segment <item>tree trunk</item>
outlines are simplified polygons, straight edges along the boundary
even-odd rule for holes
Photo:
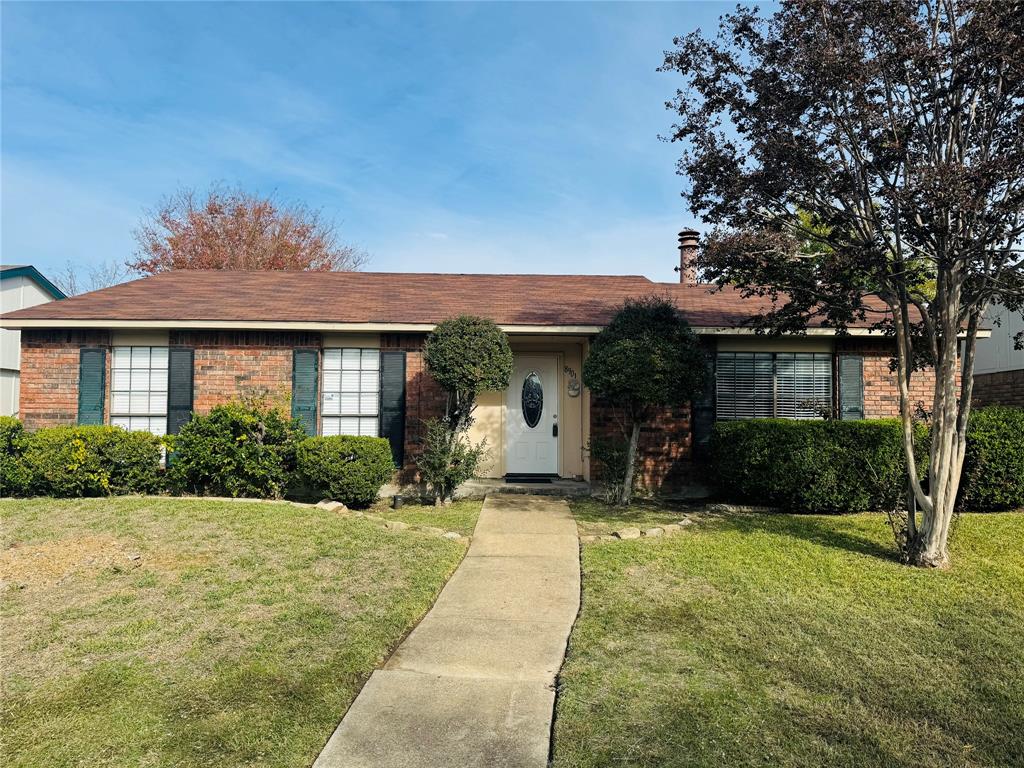
[[[628,506],[631,501],[635,472],[636,459],[640,426],[640,420],[635,417],[632,421],[631,430],[627,451],[627,460],[625,474],[620,492],[618,503],[621,506]]]

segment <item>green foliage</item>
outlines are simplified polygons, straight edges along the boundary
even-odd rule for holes
[[[301,482],[320,498],[324,497],[343,502],[348,506],[366,507],[376,499],[382,486],[390,479],[395,470],[389,443],[386,439],[375,437],[347,436],[310,437],[298,444],[297,451],[297,468]]]
[[[834,513],[895,509],[905,497],[906,477],[901,423],[896,419],[853,421],[798,421],[778,419],[755,419],[742,421],[722,421],[715,425],[710,446],[713,481],[725,496],[738,500],[772,505],[796,512]],[[926,439],[926,428],[918,426],[916,438],[919,444]]]
[[[690,401],[703,392],[706,368],[704,356],[696,336],[673,304],[659,296],[628,300],[605,329],[595,339],[583,367],[583,381],[596,396],[634,415],[640,415],[647,407],[679,405]]]
[[[28,440],[22,424],[16,417],[2,416],[0,420],[0,496],[20,496],[28,494],[31,483],[31,473],[23,460],[23,456]]]
[[[601,493],[607,501],[613,501],[621,498],[623,485],[625,480],[629,463],[629,450],[628,442],[622,439],[602,437],[592,437],[588,446],[589,453],[592,461],[592,468],[597,470],[596,475],[602,489]]]
[[[416,460],[416,464],[424,480],[428,483],[438,502],[449,500],[457,487],[474,476],[479,466],[487,455],[486,440],[474,446],[462,432],[451,432],[444,423],[438,420],[432,419],[425,422],[426,434],[422,452]]]
[[[147,432],[130,432],[117,427],[96,425],[92,426],[57,427],[41,429],[25,437],[22,460],[30,479],[26,492],[55,497],[101,496],[111,494],[152,493],[162,489],[162,480],[160,466],[163,444],[162,439]]]
[[[431,374],[443,389],[450,392],[464,392],[478,395],[483,392],[502,390],[508,386],[513,366],[513,356],[505,333],[491,320],[475,316],[463,315],[440,322],[429,336],[425,350],[425,358]]]
[[[301,422],[289,418],[279,409],[262,402],[232,402],[212,409],[209,414],[194,416],[180,431],[175,440],[175,450],[169,462],[168,477],[170,487],[177,492],[242,497],[280,498],[284,493],[296,467],[296,447],[305,436]]]
[[[968,511],[1013,509],[1024,506],[1024,408],[988,407],[971,411],[967,433],[967,447],[961,481],[960,507]]]

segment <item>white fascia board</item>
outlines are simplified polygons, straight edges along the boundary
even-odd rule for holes
[[[159,329],[194,330],[276,330],[395,333],[407,332],[430,333],[435,327],[434,323],[388,323],[376,322],[354,323],[339,323],[312,321],[245,321],[183,320],[114,320],[92,319],[12,319],[0,318],[0,327],[10,329],[55,328],[134,329],[138,330]],[[509,334],[593,335],[599,333],[604,327],[599,325],[529,325],[506,324],[498,326]],[[698,335],[758,335],[754,329],[745,327],[692,327]],[[809,328],[802,334],[785,334],[789,336],[836,336],[836,331],[831,328]],[[885,336],[882,332],[868,328],[850,328],[846,333],[851,336]],[[991,330],[978,330],[978,338],[990,338]]]

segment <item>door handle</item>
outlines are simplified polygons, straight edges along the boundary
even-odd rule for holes
[[[556,423],[552,425],[552,436],[557,438],[558,434],[558,424]]]

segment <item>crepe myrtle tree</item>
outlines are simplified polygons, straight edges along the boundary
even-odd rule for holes
[[[668,106],[678,116],[670,138],[685,145],[677,169],[689,180],[684,196],[695,214],[715,224],[698,263],[706,279],[774,300],[773,310],[754,321],[761,332],[802,332],[810,325],[827,325],[843,333],[853,321],[866,321],[893,338],[909,487],[904,556],[909,563],[939,568],[949,564],[947,540],[963,466],[978,330],[992,301],[1020,312],[1024,287],[1021,249],[1024,214],[1024,3],[975,0],[783,0],[771,16],[747,7],[721,17],[717,37],[695,32],[675,40],[661,70],[679,74],[684,83]],[[934,392],[923,408],[932,421],[929,448],[914,445],[912,422],[920,404],[910,401],[910,381],[923,366],[935,366]],[[928,478],[919,475],[918,452],[928,450]]]
[[[435,493],[435,501],[439,504],[449,498],[461,482],[472,477],[485,454],[485,444],[471,445],[466,434],[472,422],[478,396],[483,392],[505,390],[509,385],[513,367],[513,357],[506,334],[491,320],[475,316],[463,315],[440,322],[428,338],[425,347],[425,361],[429,373],[446,392],[446,406],[442,419],[427,424],[427,444],[418,466]]]
[[[622,416],[623,435],[627,442],[625,473],[617,501],[620,506],[629,505],[632,495],[640,429],[658,409],[687,404],[704,393],[706,365],[703,351],[696,336],[673,303],[664,298],[654,296],[627,300],[610,322],[595,338],[583,367],[583,381],[594,395],[619,411]]]

